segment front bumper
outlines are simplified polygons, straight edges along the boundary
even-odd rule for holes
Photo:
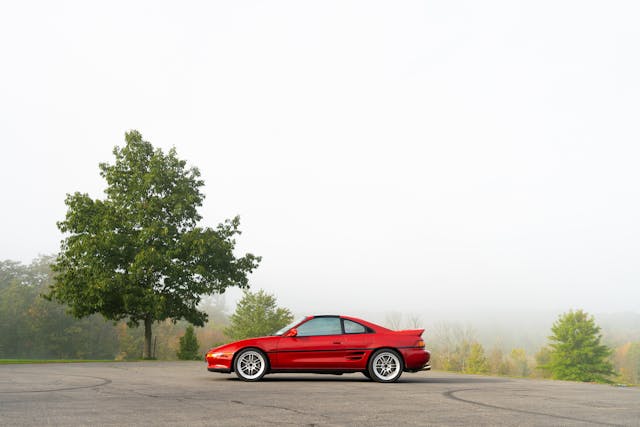
[[[207,363],[207,370],[210,372],[219,372],[228,373],[232,371],[232,367],[233,353],[227,352],[211,352],[211,351],[206,354],[205,359]]]

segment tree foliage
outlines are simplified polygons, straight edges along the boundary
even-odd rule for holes
[[[525,350],[521,348],[512,349],[512,350],[509,356],[510,360],[510,374],[516,376],[521,377],[525,377],[529,376],[531,372]]]
[[[56,257],[43,256],[28,265],[13,261],[0,261],[0,359],[97,359],[136,360],[142,358],[144,339],[144,327],[129,328],[123,320],[116,323],[108,321],[98,314],[78,319],[69,314],[63,305],[43,299],[41,295],[54,280],[50,265]],[[229,320],[225,313],[224,294],[204,299],[198,308],[208,313],[209,320],[205,327],[196,329],[197,340],[208,348],[224,343],[225,338],[222,330]],[[159,359],[168,360],[176,359],[179,346],[179,339],[184,333],[188,323],[184,320],[176,322],[165,320],[154,325],[153,356]]]
[[[434,326],[431,335],[430,344],[432,351],[432,361],[433,365],[436,369],[440,369],[460,372],[464,371],[472,342],[477,342],[475,330],[469,325],[462,325],[453,323],[441,322]]]
[[[199,360],[202,358],[199,352],[199,343],[194,331],[194,327],[190,325],[186,328],[184,336],[180,337],[179,344],[179,349],[177,355],[180,360]]]
[[[640,384],[640,342],[628,342],[617,349],[615,357],[616,361],[616,366],[620,373],[620,379],[624,382],[631,384]]]
[[[489,362],[485,354],[483,346],[477,342],[473,342],[470,347],[467,359],[465,362],[465,368],[463,372],[473,374],[484,374],[489,372]]]
[[[65,219],[57,225],[66,236],[61,245],[61,250],[53,267],[57,275],[47,297],[68,305],[72,314],[78,318],[98,313],[111,320],[126,319],[131,327],[143,323],[145,327],[144,357],[149,357],[151,348],[151,324],[158,321],[184,319],[195,325],[202,326],[208,316],[197,308],[203,295],[224,292],[229,286],[248,287],[247,275],[257,267],[260,258],[250,254],[238,258],[234,256],[235,236],[240,234],[238,217],[225,221],[214,229],[197,225],[201,218],[197,210],[205,199],[200,189],[204,184],[196,167],[187,168],[185,161],[179,159],[174,148],[166,154],[160,149],[156,149],[135,130],[125,134],[126,146],[114,148],[115,163],[100,163],[100,174],[107,182],[104,199],[92,199],[89,195],[77,192],[66,197],[67,212]]]
[[[225,330],[225,334],[231,339],[236,340],[253,337],[265,336],[273,333],[288,324],[293,320],[293,316],[289,309],[278,307],[276,297],[261,290],[256,292],[245,291],[243,297],[238,303],[235,311],[230,317],[230,324]]]
[[[549,371],[554,379],[593,382],[609,382],[608,377],[614,373],[608,359],[611,354],[611,350],[601,343],[600,327],[596,325],[593,317],[581,310],[576,310],[561,315],[551,328],[549,362],[542,367]]]
[[[118,345],[116,333],[111,323],[96,315],[78,320],[67,314],[64,306],[45,300],[40,296],[52,282],[52,275],[49,265],[54,258],[41,256],[29,265],[24,265],[11,261],[0,261],[0,358],[4,358],[107,359],[113,358]]]

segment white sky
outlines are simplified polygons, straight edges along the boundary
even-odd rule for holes
[[[177,147],[179,157],[200,168],[205,182],[204,225],[213,225],[238,213],[243,218],[239,249],[264,256],[261,266],[252,278],[253,286],[276,294],[280,303],[297,312],[349,313],[403,311],[423,313],[472,310],[582,308],[595,311],[640,310],[640,3],[633,1],[446,1],[434,2],[316,1],[89,2],[9,1],[0,3],[0,128],[1,160],[0,259],[30,260],[41,253],[57,252],[61,237],[54,223],[65,216],[64,194],[80,190],[101,198],[104,185],[98,173],[98,162],[113,160],[111,149],[124,143],[124,131],[136,128],[158,148]]]

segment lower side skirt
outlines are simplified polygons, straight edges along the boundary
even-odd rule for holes
[[[270,369],[267,373],[298,373],[302,374],[306,373],[319,374],[332,374],[334,375],[346,373],[350,373],[363,372],[359,369],[344,369],[340,370],[330,369]]]

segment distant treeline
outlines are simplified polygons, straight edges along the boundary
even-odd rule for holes
[[[542,347],[534,354],[529,354],[522,348],[515,348],[507,350],[497,346],[486,349],[477,339],[475,330],[471,327],[466,327],[451,323],[440,323],[431,332],[429,342],[432,353],[432,364],[435,369],[474,374],[488,374],[518,377],[552,378],[551,372],[542,367],[549,363],[551,350],[547,345]],[[640,384],[640,341],[627,342],[612,349],[609,363],[613,366],[615,373],[611,381],[629,384]]]
[[[115,323],[96,315],[81,319],[77,319],[66,313],[66,307],[42,298],[52,280],[51,264],[53,257],[40,257],[27,266],[15,261],[0,261],[0,359],[20,358],[37,359],[141,359],[144,337],[143,328],[129,328],[124,321]],[[485,347],[472,327],[464,327],[454,323],[439,323],[425,334],[427,346],[432,352],[432,363],[435,369],[477,374],[492,374],[525,377],[547,377],[548,373],[538,368],[548,362],[549,348],[543,347],[533,354],[522,348],[505,349],[498,346]],[[618,376],[613,380],[631,384],[640,384],[640,340],[636,337],[625,337],[626,341],[616,340],[610,360]],[[203,308],[209,315],[209,322],[202,328],[195,328],[201,353],[215,345],[231,340],[222,332],[230,321],[225,313],[224,298],[210,300],[209,305]],[[177,359],[180,338],[184,335],[187,323],[166,321],[155,326],[153,351],[155,358],[168,360]],[[385,323],[393,329],[422,327],[420,316],[410,316],[403,320],[401,313],[392,313]]]
[[[60,359],[137,359],[142,357],[144,334],[143,328],[129,328],[124,321],[116,323],[108,321],[98,314],[79,320],[66,313],[66,307],[42,298],[52,280],[52,273],[49,266],[53,257],[40,257],[28,266],[14,261],[0,261],[0,359],[18,358],[39,359],[47,358]],[[154,328],[154,343],[155,357],[161,359],[176,359],[180,338],[184,333],[187,323],[166,321],[159,324]],[[202,352],[214,345],[225,341],[222,329],[226,323],[224,311],[224,301],[220,299],[205,308],[210,317],[210,322],[203,328],[195,328]]]

